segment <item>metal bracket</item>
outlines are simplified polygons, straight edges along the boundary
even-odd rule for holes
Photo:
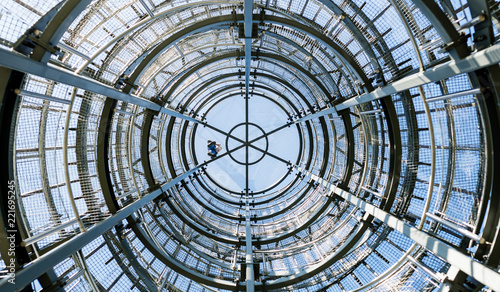
[[[259,37],[258,34],[258,25],[257,23],[253,23],[252,26],[252,34],[250,38],[253,39],[255,39]],[[245,24],[241,23],[239,25],[238,23],[238,28],[239,38],[242,39],[246,39],[244,31],[244,25]]]
[[[457,40],[450,43],[444,44],[439,52],[440,53],[449,52],[456,47],[464,43],[466,43],[470,35],[468,34],[461,33],[459,38]]]

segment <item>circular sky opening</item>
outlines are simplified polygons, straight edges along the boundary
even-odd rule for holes
[[[197,127],[194,149],[199,162],[212,160],[207,153],[207,140],[213,140],[222,145],[222,149],[218,154],[219,158],[208,164],[206,170],[209,177],[218,185],[239,194],[246,189],[248,177],[248,187],[250,191],[258,192],[273,187],[279,187],[294,178],[282,178],[288,174],[288,167],[287,162],[295,163],[299,154],[300,137],[296,127],[292,126],[285,126],[289,122],[287,113],[282,105],[265,97],[253,96],[248,101],[248,122],[246,118],[246,103],[244,98],[238,95],[224,99],[214,105],[206,114],[206,118],[211,127]],[[248,141],[246,132],[248,129]]]

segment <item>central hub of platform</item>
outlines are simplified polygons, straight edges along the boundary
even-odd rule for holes
[[[250,145],[245,146],[246,138],[246,123],[240,123],[233,127],[228,134],[225,141],[226,147],[232,160],[237,163],[243,165],[247,164],[246,159],[247,152],[246,147],[248,146],[248,165],[252,165],[261,161],[265,156],[269,148],[269,141],[263,128],[253,123],[248,123],[248,141]],[[232,150],[240,146],[244,146],[233,152]],[[257,150],[256,148],[260,149],[261,151]]]

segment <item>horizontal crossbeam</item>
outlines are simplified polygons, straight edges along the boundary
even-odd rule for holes
[[[426,70],[422,72],[416,73],[401,79],[383,87],[347,100],[334,107],[328,108],[310,115],[300,118],[294,122],[298,123],[328,115],[358,105],[380,99],[387,96],[413,88],[455,76],[459,74],[469,73],[479,69],[491,66],[500,63],[500,45],[495,45],[460,60],[453,60]]]
[[[164,184],[158,189],[125,207],[110,217],[102,221],[86,231],[72,238],[62,245],[43,255],[15,274],[15,284],[9,283],[8,278],[0,280],[0,291],[11,291],[20,290],[47,271],[55,266],[62,261],[81,249],[99,236],[107,231],[157,197],[161,194],[201,168],[206,163],[192,169]]]
[[[157,112],[161,112],[174,117],[202,124],[202,122],[189,116],[182,114],[171,109],[165,108],[153,102],[143,98],[135,96],[119,91],[112,87],[101,83],[85,76],[77,75],[70,71],[47,64],[37,62],[17,53],[4,50],[0,50],[0,66],[6,67],[15,70],[45,78],[85,90],[103,95],[108,97],[114,99],[137,105]]]
[[[373,205],[338,187],[300,167],[293,166],[298,170],[353,205],[378,219],[388,226],[405,235],[416,243],[424,247],[436,255],[446,260],[451,265],[459,269],[468,275],[495,291],[500,291],[499,272],[475,260],[468,255],[461,252],[453,247],[405,222],[395,216],[384,211]]]
[[[428,69],[422,72],[416,73],[373,91],[348,100],[335,107],[336,110],[339,111],[353,106],[372,101],[403,91],[430,83],[446,79],[460,74],[473,72],[479,69],[491,66],[500,63],[500,45],[496,45],[459,60],[452,60],[440,65]]]

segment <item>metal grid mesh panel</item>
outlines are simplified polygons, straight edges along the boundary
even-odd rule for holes
[[[335,148],[336,146],[335,152],[336,156],[334,162],[335,160],[335,165],[334,170],[332,173],[332,178],[330,182],[334,183],[333,182],[341,180],[344,174],[345,166],[347,162],[346,152],[347,150],[347,139],[345,135],[345,128],[342,120],[338,118],[333,118],[333,122],[335,130],[336,136],[333,138],[336,139]]]
[[[17,40],[43,16],[59,3],[62,1],[51,0],[49,1],[44,1],[40,3],[31,3],[34,1],[3,1],[0,5],[0,45],[7,47],[13,47]]]
[[[382,284],[368,291],[389,291],[392,289],[396,289],[399,291],[432,291],[438,288],[439,284],[435,280],[419,270],[410,264],[405,264],[394,274],[389,278],[385,280]]]
[[[95,153],[98,117],[102,104],[102,97],[45,79],[27,75],[21,91],[22,102],[17,120],[16,167],[25,227],[30,232],[27,244],[37,243],[38,248],[43,248],[78,232],[77,221],[81,220],[83,226],[89,227],[105,218],[107,213],[97,177]],[[67,159],[67,169],[61,167]],[[71,102],[71,116],[67,116]],[[67,150],[67,158],[63,156]]]
[[[35,235],[51,229],[56,226],[74,219],[75,216],[71,210],[71,205],[67,195],[63,170],[58,167],[62,161],[62,137],[64,130],[64,122],[67,105],[54,102],[49,102],[30,97],[24,97],[18,117],[17,137],[16,146],[20,155],[16,155],[20,201],[24,212],[26,228],[30,231],[30,235]],[[32,92],[46,90],[46,94],[55,94],[52,82],[34,77],[28,77],[24,87]],[[59,236],[55,234],[39,243],[41,248],[55,240],[60,236],[64,237],[74,234],[75,230],[69,226],[65,231],[60,232]],[[48,147],[49,151],[45,151]]]
[[[432,62],[446,57],[447,53],[442,51],[440,48],[443,42],[439,34],[422,12],[414,4],[407,0],[398,0],[398,4],[407,18],[416,40],[420,48],[422,48],[425,54],[422,54],[422,58],[428,62]]]

